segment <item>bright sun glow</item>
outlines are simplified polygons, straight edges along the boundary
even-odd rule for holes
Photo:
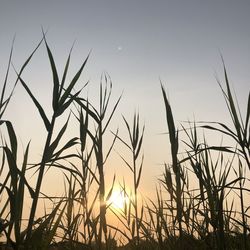
[[[124,193],[118,190],[114,190],[109,200],[109,203],[110,201],[112,207],[117,210],[120,210],[124,209],[125,203],[126,203],[128,198],[124,195]]]

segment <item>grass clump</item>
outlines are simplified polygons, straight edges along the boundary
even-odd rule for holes
[[[139,202],[139,187],[143,174],[143,164],[144,156],[142,152],[145,127],[140,125],[140,115],[135,113],[131,124],[123,117],[128,139],[123,138],[118,131],[109,133],[112,138],[110,145],[106,143],[106,136],[109,132],[109,127],[120,101],[120,96],[111,107],[112,81],[106,73],[102,75],[99,91],[99,105],[95,106],[88,98],[82,97],[82,89],[74,91],[88,60],[88,55],[70,81],[66,84],[71,58],[71,50],[67,59],[60,79],[56,64],[44,33],[42,39],[18,71],[13,67],[17,77],[10,94],[6,97],[6,90],[11,67],[12,53],[12,46],[1,92],[0,109],[1,146],[0,185],[0,223],[1,247],[5,249],[117,249],[250,249],[249,232],[249,208],[245,199],[249,193],[247,176],[250,169],[250,94],[248,98],[245,118],[238,107],[237,100],[233,97],[225,65],[223,62],[225,84],[218,82],[225,100],[233,126],[232,128],[221,122],[189,122],[188,126],[180,125],[181,129],[177,128],[169,101],[164,86],[160,84],[165,108],[171,156],[171,162],[164,164],[163,173],[157,184],[155,196]],[[4,119],[4,115],[17,84],[22,85],[37,110],[46,131],[46,138],[40,160],[36,163],[30,163],[31,142],[26,145],[22,158],[20,154],[20,148],[13,122]],[[46,113],[45,109],[31,91],[30,86],[23,77],[23,72],[42,44],[44,44],[52,75],[51,117]],[[108,164],[108,159],[119,141],[129,152],[130,158],[124,156],[122,152],[118,152],[122,161],[133,176],[131,188],[125,180],[120,184],[121,192],[126,199],[121,210],[113,209],[111,200],[117,176],[115,174],[109,186],[104,172]],[[64,190],[61,196],[48,195],[42,192],[45,175],[52,168],[61,172],[64,180]],[[234,140],[235,145],[209,145],[205,136],[207,129]],[[66,133],[73,122],[78,127],[77,135],[68,138]],[[27,178],[32,170],[35,171],[35,185]],[[109,213],[114,215],[121,226],[110,222]],[[44,200],[45,207],[42,216],[38,209]],[[30,208],[25,206],[28,200],[31,204]],[[185,148],[184,152],[180,153],[179,147]],[[199,139],[203,132],[203,140]],[[29,214],[26,218],[24,211]],[[64,120],[60,128],[60,121]]]

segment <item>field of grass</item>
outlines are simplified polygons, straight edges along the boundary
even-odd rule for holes
[[[1,154],[0,163],[0,249],[30,250],[61,249],[197,249],[250,249],[249,202],[246,198],[249,194],[250,146],[250,94],[245,115],[241,112],[237,101],[232,92],[224,63],[224,81],[218,83],[224,97],[233,126],[217,121],[204,123],[195,121],[177,125],[182,129],[177,129],[171,107],[163,84],[161,84],[162,97],[165,108],[167,135],[163,135],[170,141],[171,161],[164,165],[162,176],[157,184],[154,197],[139,202],[138,191],[143,174],[143,164],[144,156],[142,150],[144,135],[144,127],[141,123],[140,115],[136,112],[131,121],[123,116],[123,121],[127,131],[127,138],[120,135],[119,130],[110,132],[110,123],[122,97],[116,99],[112,107],[110,103],[112,98],[112,81],[106,73],[102,76],[99,92],[99,105],[95,106],[91,101],[81,96],[86,84],[79,90],[74,89],[88,60],[88,55],[70,81],[67,78],[71,57],[69,53],[62,76],[59,76],[53,55],[44,34],[43,38],[19,70],[12,67],[12,51],[11,51],[6,74],[3,80],[0,103]],[[35,164],[29,161],[31,143],[27,144],[21,157],[22,148],[12,122],[5,119],[5,113],[17,85],[21,85],[36,108],[46,131],[46,137],[40,159]],[[44,44],[51,68],[53,83],[53,90],[51,103],[52,115],[46,114],[45,109],[31,91],[30,86],[23,77],[23,71],[28,67],[33,55]],[[117,152],[131,174],[132,185],[128,186],[127,182],[120,183],[120,192],[112,201],[116,179],[115,175],[112,183],[107,183],[105,172],[109,157],[117,143],[123,145],[130,156],[124,156],[123,152]],[[60,197],[48,195],[42,192],[43,182],[52,168],[61,172],[64,180],[64,194]],[[230,138],[231,145],[208,145],[206,135],[208,131],[218,137]],[[78,136],[71,138],[65,136],[72,122],[78,127]],[[10,84],[9,79],[10,72],[16,73],[16,82]],[[119,227],[108,219],[112,215],[119,223]],[[108,133],[112,138],[111,143],[107,144],[105,138]],[[35,185],[30,183],[30,173],[34,174]],[[45,204],[42,215],[37,209]],[[58,125],[64,119],[63,125],[58,130]],[[7,89],[13,87],[8,96]]]

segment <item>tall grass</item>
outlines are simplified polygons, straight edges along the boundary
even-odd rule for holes
[[[226,68],[223,61],[225,83],[218,81],[232,121],[233,127],[221,122],[193,122],[177,125],[163,84],[161,86],[170,145],[171,161],[164,164],[163,173],[156,186],[155,196],[139,202],[139,185],[143,175],[143,164],[144,156],[142,152],[145,127],[140,125],[140,117],[138,113],[134,115],[132,123],[123,117],[128,139],[119,134],[119,130],[111,133],[109,128],[121,98],[117,98],[112,107],[110,103],[112,95],[112,82],[108,74],[102,74],[99,91],[99,105],[95,106],[88,98],[82,96],[82,89],[75,91],[78,82],[88,60],[88,55],[67,85],[69,68],[71,63],[71,49],[65,64],[62,76],[59,76],[55,60],[44,33],[43,37],[19,70],[11,66],[13,49],[12,45],[1,92],[0,107],[1,146],[0,185],[0,221],[1,247],[15,249],[155,249],[249,249],[249,208],[246,198],[249,194],[247,177],[250,167],[250,94],[248,99],[245,117],[241,112],[236,98],[233,97]],[[26,145],[23,155],[20,154],[20,144],[12,121],[4,120],[5,112],[14,95],[13,91],[18,83],[22,86],[36,108],[46,131],[46,138],[40,160],[36,163],[30,163],[31,142]],[[29,65],[35,53],[44,44],[52,76],[51,117],[46,113],[45,109],[31,91],[31,83],[26,82],[22,73]],[[112,195],[116,181],[115,174],[111,183],[107,183],[105,171],[109,164],[108,159],[114,151],[115,143],[120,143],[131,153],[125,157],[124,152],[118,152],[122,161],[131,174],[131,188],[125,180],[120,185],[122,194],[126,197],[123,208],[119,210],[113,208],[109,200]],[[63,173],[64,188],[62,196],[52,196],[42,192],[45,174],[52,168]],[[216,136],[228,137],[233,140],[235,145],[208,145],[206,135],[207,130],[213,131]],[[75,136],[67,138],[67,130],[73,123],[77,123],[78,129]],[[35,186],[27,177],[31,170],[35,171]],[[16,75],[16,81],[10,86],[8,79],[11,72]],[[44,215],[38,210],[38,206],[45,200]],[[110,220],[109,213],[114,215],[121,226]],[[59,116],[61,121],[65,119],[63,125],[57,130]],[[112,136],[111,144],[107,143],[106,136]],[[31,208],[24,207],[31,200]],[[28,218],[24,217],[24,211],[28,212]],[[11,94],[6,95],[8,87]],[[181,154],[179,148],[185,148]]]
[[[139,215],[138,194],[138,190],[141,178],[143,165],[144,156],[141,152],[144,134],[145,125],[141,131],[140,125],[140,121],[139,114],[134,114],[132,126],[131,127],[125,117],[123,117],[124,122],[127,129],[129,139],[127,143],[125,139],[118,136],[117,137],[122,143],[131,153],[131,161],[126,160],[121,154],[120,156],[123,161],[132,174],[133,184],[132,191],[129,192],[124,180],[122,187],[122,192],[128,199],[128,205],[126,201],[125,206],[123,213],[123,219],[122,223],[127,229],[129,233],[130,231],[131,237],[129,240],[132,246],[136,248],[140,243],[140,229],[142,224],[143,210],[143,206],[141,207],[141,211]],[[139,158],[141,154],[141,159]]]

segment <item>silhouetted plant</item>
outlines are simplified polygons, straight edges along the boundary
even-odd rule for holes
[[[164,249],[248,249],[250,245],[249,228],[249,208],[245,199],[250,191],[247,187],[248,181],[247,175],[250,168],[250,94],[248,98],[245,119],[238,106],[237,99],[233,97],[226,70],[224,66],[225,89],[219,84],[226,102],[233,125],[233,128],[221,122],[189,122],[187,127],[181,124],[181,129],[177,129],[170,104],[162,84],[161,89],[165,107],[171,155],[171,163],[164,164],[163,173],[157,186],[155,196],[139,203],[139,186],[143,171],[143,159],[142,146],[144,135],[144,126],[140,127],[140,118],[138,113],[134,114],[132,125],[123,117],[128,134],[128,140],[121,137],[117,131],[112,133],[112,143],[107,145],[105,137],[114,114],[120,101],[121,97],[110,107],[112,84],[110,77],[106,74],[102,75],[100,86],[98,109],[89,99],[80,96],[81,90],[75,92],[74,89],[85,67],[89,56],[84,61],[67,86],[66,82],[71,58],[71,48],[60,80],[52,52],[43,33],[43,37],[18,72],[13,66],[17,78],[8,96],[6,94],[11,64],[13,47],[12,46],[1,92],[0,103],[1,153],[0,176],[0,237],[5,239],[1,246],[17,250],[24,249]],[[47,133],[41,159],[38,163],[28,163],[32,145],[29,141],[21,156],[18,138],[12,122],[3,118],[9,103],[13,96],[13,91],[18,83],[22,85],[40,114]],[[44,42],[53,78],[53,85],[51,105],[53,110],[51,118],[33,94],[23,76],[23,71],[28,66],[36,51]],[[122,152],[118,152],[126,166],[132,174],[132,188],[124,181],[120,184],[121,192],[127,199],[120,212],[114,210],[109,200],[113,192],[116,176],[107,188],[105,170],[108,160],[117,139],[129,150],[131,159],[126,159]],[[60,196],[51,196],[41,192],[46,170],[55,168],[62,172],[64,180],[64,194]],[[208,129],[231,139],[237,145],[209,145],[204,134]],[[79,126],[78,135],[67,138],[65,144],[66,131],[73,121],[72,116]],[[51,207],[45,208],[42,216],[37,215],[38,202],[43,198]],[[106,211],[111,211],[121,224],[121,228],[107,221]],[[34,189],[27,178],[27,172],[32,169],[36,171],[37,177]],[[24,220],[25,202],[32,200],[28,221]],[[68,116],[61,128],[55,132],[58,118],[67,115]],[[183,152],[179,153],[182,146]]]

